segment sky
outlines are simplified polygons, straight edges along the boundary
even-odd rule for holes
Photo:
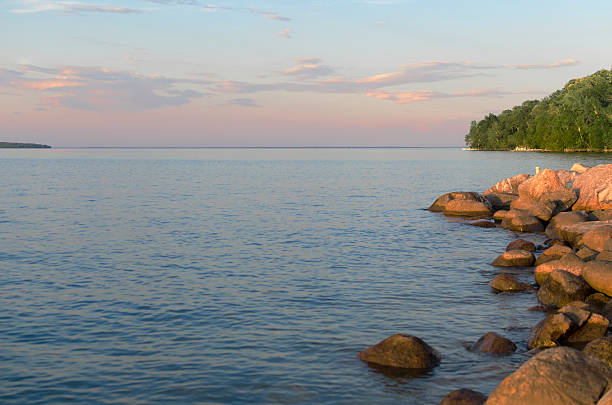
[[[379,0],[277,1],[215,0],[215,4],[199,0],[0,0],[0,141],[37,142],[60,147],[109,146],[462,146],[471,121],[480,119],[490,112],[497,113],[529,99],[539,99],[562,87],[568,81],[612,66],[612,3],[608,1],[505,1]]]

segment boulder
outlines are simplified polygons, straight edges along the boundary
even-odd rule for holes
[[[581,211],[573,211],[571,212],[561,212],[554,216],[546,228],[545,234],[550,238],[555,238],[560,239],[561,237],[559,231],[559,227],[570,225],[581,222],[585,222],[589,219],[586,213]]]
[[[577,327],[575,320],[569,315],[562,313],[555,313],[549,315],[544,319],[534,326],[528,340],[528,349],[553,347],[558,345],[560,340],[573,329]]]
[[[473,192],[451,192],[443,195],[437,198],[434,202],[428,209],[429,211],[436,212],[443,212],[445,207],[449,202],[453,200],[460,199],[476,201],[482,201],[483,198],[477,193]]]
[[[596,256],[596,260],[601,261],[603,261],[612,262],[612,251],[607,250],[600,253]]]
[[[500,193],[492,193],[484,195],[484,196],[490,203],[494,211],[499,211],[497,210],[506,209],[504,210],[510,209],[511,203],[518,198],[518,194]]]
[[[564,256],[568,254],[573,253],[573,251],[570,247],[559,244],[556,244],[543,251],[541,255],[539,256],[534,264],[538,266],[541,264],[555,260],[559,260]]]
[[[445,215],[450,216],[482,217],[489,217],[493,214],[491,205],[488,200],[478,201],[462,199],[454,199],[447,203],[443,211]]]
[[[515,292],[528,290],[533,288],[529,284],[523,283],[518,281],[512,276],[508,274],[500,274],[493,279],[489,284],[492,288],[498,291],[503,292]]]
[[[471,351],[501,355],[510,354],[516,350],[516,345],[511,341],[493,332],[489,332],[481,337],[470,349]]]
[[[511,210],[516,210],[523,211],[525,215],[538,217],[540,219],[544,221],[549,221],[558,211],[557,206],[554,202],[548,201],[539,201],[524,197],[520,197],[511,203]]]
[[[565,305],[555,312],[564,314],[568,316],[572,319],[574,330],[584,325],[588,320],[592,313],[592,309],[587,303],[580,301],[574,301]]]
[[[576,177],[577,177],[577,173],[569,171],[567,171],[563,169],[558,169],[560,170],[555,171],[561,182],[566,188],[571,188]]]
[[[477,221],[469,222],[469,225],[485,228],[495,228],[496,226],[497,225],[493,222],[489,220],[479,220]]]
[[[537,266],[534,273],[536,282],[540,286],[553,270],[563,270],[571,273],[577,276],[581,276],[586,263],[582,261],[573,253],[568,253],[560,259],[546,262]]]
[[[610,302],[610,298],[604,294],[600,293],[593,293],[586,298],[584,302],[590,306],[595,312],[604,313],[606,305]]]
[[[534,254],[526,250],[511,250],[505,252],[494,260],[491,265],[495,266],[504,267],[525,267],[532,266],[535,261],[535,257]]]
[[[410,369],[430,369],[439,364],[441,357],[439,353],[422,340],[416,337],[402,334],[396,334],[387,338],[362,352],[358,354],[359,359],[366,362],[386,366]]]
[[[607,295],[612,297],[612,262],[596,260],[587,262],[582,270],[582,275],[587,284],[594,289]]]
[[[601,221],[612,220],[612,210],[595,210],[597,211],[592,211],[589,215],[590,220],[595,221]]]
[[[501,226],[504,228],[520,232],[542,232],[544,229],[544,225],[537,217],[524,215],[522,216],[516,216],[502,220]]]
[[[523,250],[531,252],[533,252],[537,249],[534,243],[523,239],[518,239],[508,244],[506,248],[506,251],[517,250]]]
[[[594,260],[600,252],[593,250],[586,246],[581,247],[576,253],[576,257],[577,255],[581,260],[586,262],[587,261]]]
[[[566,241],[576,248],[582,246],[582,239],[584,235],[594,230],[601,228],[608,228],[612,227],[612,220],[607,220],[605,221],[594,221],[580,222],[559,227],[558,231],[560,238]]]
[[[529,174],[518,174],[518,175],[502,180],[484,192],[483,195],[487,195],[497,193],[518,194],[518,186],[531,177]]]
[[[612,164],[602,164],[589,169],[576,178],[573,185],[574,189],[577,190],[579,197],[573,208],[575,210],[588,210],[588,211],[612,209]]]
[[[582,278],[566,271],[562,270],[555,270],[545,279],[537,293],[539,302],[547,306],[559,308],[573,301],[581,301],[591,294],[591,288]]]
[[[609,320],[597,313],[592,312],[586,322],[566,337],[565,341],[569,343],[587,343],[605,336],[609,325]]]
[[[542,195],[547,192],[562,190],[565,190],[565,187],[560,180],[555,172],[550,169],[545,169],[521,183],[518,187],[518,192],[520,197],[528,197],[535,201],[539,200]]]
[[[581,174],[587,171],[590,167],[584,166],[583,164],[579,163],[574,163],[570,169],[570,172],[574,172],[578,174]]]
[[[482,393],[468,389],[458,389],[451,392],[445,396],[439,404],[440,405],[480,405],[484,404],[487,398]]]
[[[612,337],[601,337],[601,338],[594,340],[589,343],[584,347],[583,352],[602,361],[606,363],[610,366],[612,366]]]
[[[542,351],[527,361],[516,371],[506,378],[493,390],[485,404],[490,405],[555,405],[559,404],[584,405],[594,405],[612,383],[612,368],[603,362],[577,350],[565,347],[561,347]]]
[[[582,245],[599,252],[604,251],[605,249],[606,242],[612,240],[612,225],[608,226],[602,226],[592,230],[588,232],[583,235],[581,241]]]

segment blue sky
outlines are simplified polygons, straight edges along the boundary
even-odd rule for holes
[[[266,1],[132,0],[5,0],[0,3],[0,33],[5,40],[0,43],[0,132],[5,140],[44,142],[59,146],[230,146],[378,145],[419,146],[461,145],[470,121],[530,99],[543,97],[572,79],[612,65],[612,5],[606,1],[579,2],[575,1],[465,1],[461,2],[404,0]]]

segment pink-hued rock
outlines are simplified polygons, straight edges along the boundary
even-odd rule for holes
[[[587,284],[594,289],[607,295],[612,297],[612,262],[599,260],[587,262],[582,270],[582,275]]]
[[[518,239],[508,244],[506,248],[506,251],[515,250],[525,250],[530,252],[534,252],[536,249],[536,247],[534,243],[526,240],[524,239]]]
[[[502,180],[484,192],[483,195],[494,193],[501,193],[518,194],[518,186],[531,177],[529,174],[518,174],[518,175]]]
[[[580,163],[575,163],[575,165],[574,163],[570,169],[570,172],[574,172],[578,174],[581,174],[585,172],[590,168]]]
[[[504,228],[520,232],[542,232],[545,228],[542,222],[538,218],[534,216],[524,215],[519,215],[521,216],[516,216],[502,220],[501,226]]]
[[[562,212],[553,217],[549,223],[545,231],[546,235],[550,238],[557,238],[557,239],[561,237],[559,231],[561,227],[570,225],[581,222],[585,222],[588,220],[588,216],[585,212],[581,211],[572,211],[570,212]]]
[[[579,222],[572,224],[558,227],[557,231],[560,237],[575,247],[581,247],[583,244],[582,240],[584,236],[591,231],[601,228],[612,228],[612,220],[607,220],[603,221],[595,221]],[[605,247],[605,241],[604,243],[604,249]]]
[[[606,250],[605,247],[607,241],[612,240],[612,225],[610,226],[600,227],[592,230],[584,234],[581,241],[582,245],[599,252]]]
[[[473,192],[451,192],[443,195],[437,198],[434,202],[428,209],[429,211],[436,212],[443,212],[445,207],[450,201],[455,200],[463,200],[482,201],[484,198],[477,193]]]
[[[492,214],[492,209],[490,204],[487,200],[481,201],[477,201],[461,199],[456,199],[448,202],[444,209],[444,214],[448,216],[484,217],[490,217]]]
[[[568,171],[561,169],[556,171],[556,173],[560,180],[562,184],[566,187],[571,186],[576,178],[578,173],[574,172]]]
[[[526,180],[518,186],[519,196],[522,197],[527,197],[537,201],[545,193],[554,191],[565,190],[565,186],[554,171],[550,169],[544,169],[534,176]]]
[[[568,253],[561,258],[561,259],[549,261],[537,266],[534,273],[536,284],[541,285],[551,272],[557,270],[564,270],[577,276],[581,276],[583,272],[583,268],[588,264],[582,261],[573,253]]]
[[[579,198],[572,208],[575,210],[586,210],[590,211],[606,209],[612,209],[612,164],[596,166],[587,170],[579,176],[574,182],[573,187],[578,192]]]
[[[573,251],[570,247],[558,244],[556,244],[543,251],[541,255],[537,259],[534,266],[538,266],[541,264],[551,261],[560,259],[564,256],[570,253],[573,253]]]
[[[505,252],[496,258],[490,265],[504,267],[525,267],[532,266],[535,261],[535,257],[534,254],[526,250],[510,250]]]

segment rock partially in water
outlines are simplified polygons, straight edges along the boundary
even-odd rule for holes
[[[573,207],[574,210],[586,210],[590,211],[599,210],[607,210],[612,209],[612,164],[602,164],[589,169],[576,178],[573,184],[573,188],[578,190],[579,198]]]
[[[502,381],[491,394],[485,404],[490,405],[590,405],[596,404],[602,395],[612,384],[612,369],[605,363],[588,355],[571,348],[561,347],[542,351],[525,363],[516,371]]]
[[[483,353],[487,353],[499,355],[506,355],[511,353],[516,350],[516,346],[513,342],[508,339],[501,336],[493,332],[489,332],[481,337],[475,344],[471,346],[470,350],[473,351]]]
[[[526,250],[511,250],[505,252],[496,258],[490,265],[504,267],[527,267],[532,266],[535,261],[535,257],[534,254]]]
[[[489,220],[479,220],[477,221],[469,222],[469,225],[485,228],[495,228],[496,226],[497,225],[493,222]]]
[[[553,217],[547,227],[545,231],[546,235],[550,238],[556,239],[560,239],[561,235],[559,231],[561,227],[571,225],[576,223],[585,222],[589,219],[585,211],[572,211],[570,212],[562,212]]]
[[[553,270],[563,270],[578,276],[581,276],[586,263],[582,261],[573,253],[568,253],[561,258],[561,259],[549,261],[537,266],[534,274],[537,285],[541,285]]]
[[[560,244],[556,244],[543,251],[541,255],[539,256],[534,264],[535,266],[539,266],[541,264],[555,260],[559,260],[564,256],[570,253],[573,253],[573,251],[570,247]]]
[[[462,199],[456,199],[448,202],[443,211],[445,215],[450,216],[476,217],[481,218],[489,217],[493,214],[491,204],[486,199],[483,201],[478,201]]]
[[[549,315],[541,321],[533,328],[528,341],[528,349],[552,347],[558,346],[560,340],[573,328],[577,327],[575,320],[569,315],[562,313],[555,313]]]
[[[497,193],[518,194],[518,189],[520,185],[525,181],[531,177],[529,174],[518,174],[518,175],[502,180],[484,192],[483,195],[488,195],[493,193]]]
[[[508,274],[500,274],[493,279],[489,284],[492,288],[498,291],[503,292],[515,292],[528,290],[533,288],[529,284],[523,283],[518,281],[512,276]]]
[[[533,232],[535,233],[544,231],[545,228],[543,224],[538,218],[534,216],[524,215],[518,215],[510,218],[506,218],[502,220],[501,226],[504,228],[519,232]]]
[[[586,297],[590,295],[592,291],[589,285],[580,277],[563,270],[553,270],[550,274],[543,282],[537,294],[539,302],[547,306],[559,308],[573,301],[583,301]]]
[[[440,405],[480,405],[484,404],[487,399],[487,397],[481,393],[473,390],[467,389],[458,389],[451,392],[445,396],[439,404]]]
[[[387,338],[362,352],[358,354],[359,359],[366,362],[386,366],[410,369],[430,369],[438,365],[441,360],[440,354],[421,339],[417,337],[401,334],[396,334]]]
[[[594,340],[589,343],[584,347],[583,352],[602,361],[606,363],[610,366],[612,366],[612,337],[601,337],[601,338]]]
[[[428,209],[429,211],[436,212],[443,212],[446,206],[450,201],[455,200],[463,200],[482,201],[483,197],[477,193],[473,192],[451,192],[443,195],[437,198],[434,202]]]
[[[594,289],[607,295],[612,297],[612,262],[596,260],[586,263],[582,271],[582,275],[587,284]]]
[[[508,244],[506,248],[506,251],[517,250],[523,250],[531,252],[533,252],[537,249],[534,243],[526,240],[524,239],[518,239]]]

